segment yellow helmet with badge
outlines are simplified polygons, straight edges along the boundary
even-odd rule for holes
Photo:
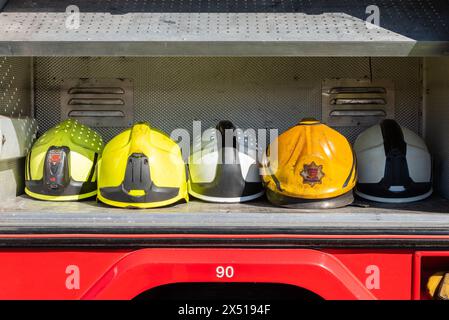
[[[113,138],[105,147],[102,158],[98,165],[98,199],[111,206],[137,208],[149,208],[165,206],[183,200],[188,201],[186,169],[179,146],[166,134],[150,127],[148,123],[138,123]]]
[[[286,131],[271,143],[263,160],[263,180],[267,190],[267,196],[270,202],[276,205],[285,207],[310,209],[321,208],[337,208],[353,203],[353,195],[352,190],[356,183],[357,176],[355,158],[350,144],[345,137],[333,129],[314,119],[303,119],[299,124]]]
[[[101,156],[103,148],[103,141],[99,134],[93,130],[73,119],[68,119],[47,131],[36,141],[27,156],[25,172],[25,192],[31,197],[42,200],[57,201],[73,201],[95,196],[97,192],[97,162]]]

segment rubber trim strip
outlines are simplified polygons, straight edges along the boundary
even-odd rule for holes
[[[90,235],[107,234],[112,236],[125,234],[134,235],[142,234],[151,235],[168,235],[179,234],[202,235],[208,234],[225,235],[329,235],[343,235],[341,236],[362,235],[373,236],[377,235],[408,236],[449,236],[449,228],[371,228],[349,227],[340,228],[336,227],[313,227],[293,228],[271,227],[256,227],[252,228],[246,227],[187,227],[183,228],[165,227],[139,227],[135,226],[127,227],[68,227],[56,226],[52,227],[44,226],[0,226],[0,240],[3,235],[40,235],[45,234],[49,235],[74,234]]]
[[[349,174],[343,185],[343,188],[346,188],[348,185],[351,177],[356,167],[356,157],[354,152],[352,149],[353,157],[353,161],[351,169]],[[356,176],[355,174],[354,177],[353,181],[355,180]]]
[[[442,240],[440,239],[330,239],[322,238],[312,239],[286,238],[275,239],[263,238],[253,238],[249,239],[241,238],[199,238],[195,239],[189,238],[160,238],[146,239],[124,238],[117,239],[105,237],[101,239],[95,238],[74,238],[68,237],[59,239],[49,238],[6,238],[0,239],[0,248],[48,248],[110,249],[114,250],[121,249],[164,248],[249,248],[270,249],[279,248],[298,249],[302,248],[317,249],[335,249],[339,248],[348,249],[396,249],[405,250],[409,249],[418,250],[449,250],[449,239]]]
[[[95,153],[94,156],[93,164],[87,180],[88,182],[92,182],[92,180],[94,176],[95,170],[96,172],[97,165],[99,154],[97,153]]]

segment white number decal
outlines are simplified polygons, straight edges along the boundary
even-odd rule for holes
[[[232,266],[228,266],[224,267],[225,266],[218,266],[216,269],[216,274],[217,278],[224,278],[222,277],[231,278],[234,276],[234,269]]]

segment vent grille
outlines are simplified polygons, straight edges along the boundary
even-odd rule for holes
[[[371,81],[367,79],[360,80],[352,79],[328,79],[323,81],[322,90],[322,112],[323,122],[335,127],[362,126],[369,126],[377,123],[383,119],[388,118],[394,118],[394,85],[392,81],[388,80],[379,80]]]
[[[63,79],[61,89],[62,120],[69,118],[74,118],[86,125],[93,127],[126,127],[132,125],[134,117],[133,88],[133,84],[132,80],[126,79]]]

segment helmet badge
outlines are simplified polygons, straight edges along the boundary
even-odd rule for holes
[[[316,184],[320,184],[322,183],[322,179],[325,175],[323,171],[323,165],[319,165],[319,166],[314,162],[313,162],[309,164],[304,164],[303,170],[301,171],[300,175],[302,176],[304,184],[308,184],[312,186],[312,187]]]

